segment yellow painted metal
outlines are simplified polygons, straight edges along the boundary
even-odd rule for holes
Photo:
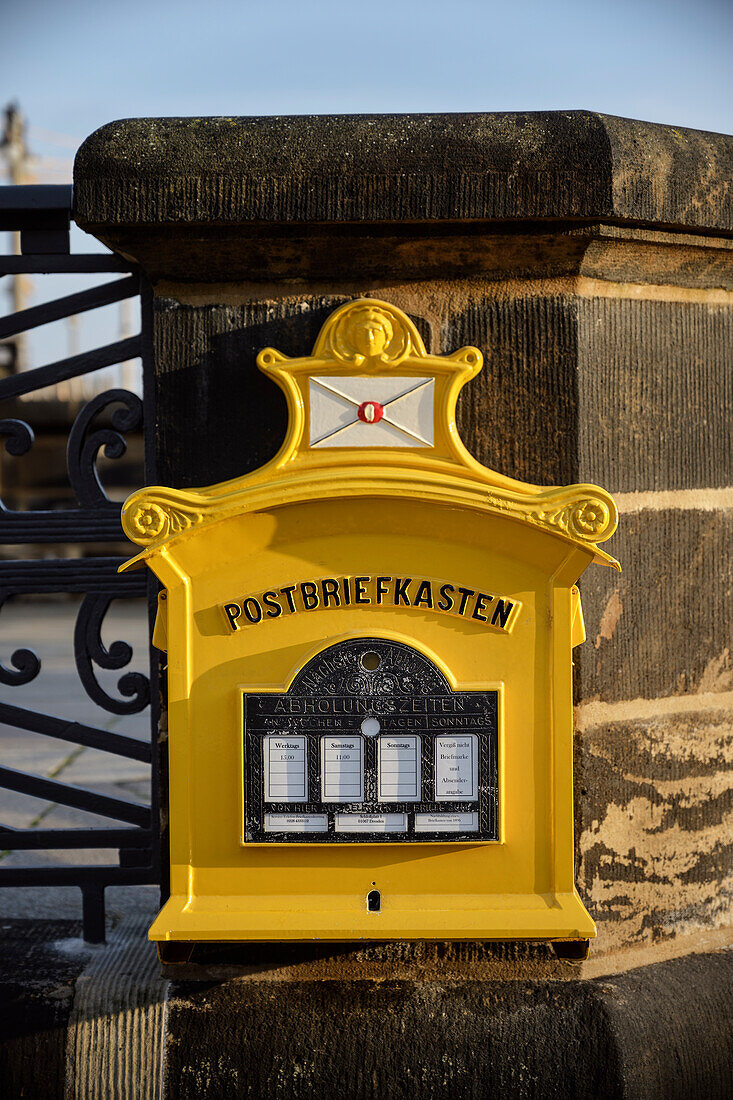
[[[428,356],[411,320],[389,304],[363,299],[340,308],[326,322],[311,356],[291,360],[268,348],[257,363],[286,393],[290,416],[287,439],[274,461],[252,474],[201,490],[143,489],[127,501],[122,515],[126,533],[144,549],[122,568],[149,565],[166,588],[154,638],[168,649],[171,896],[150,930],[154,940],[553,939],[589,938],[596,933],[573,885],[572,647],[585,637],[576,580],[590,563],[618,564],[597,546],[616,529],[616,510],[611,496],[591,484],[541,490],[482,468],[466,451],[457,435],[454,414],[459,389],[482,368],[481,352],[467,347],[445,357]],[[242,693],[286,690],[304,663],[335,642],[357,636],[401,640],[428,655],[456,690],[498,689],[500,702],[499,773],[500,836],[498,841],[438,843],[261,844],[243,841]],[[430,446],[317,448],[309,443],[309,378],[386,378],[434,378],[433,438]],[[300,584],[334,577],[371,578],[386,576],[431,578],[508,599],[515,610],[505,622],[478,614],[445,614],[435,608],[372,603],[305,608]],[[293,585],[297,600],[294,612],[252,621],[242,611],[245,599]],[[366,895],[375,888],[381,893],[381,911],[367,912]]]

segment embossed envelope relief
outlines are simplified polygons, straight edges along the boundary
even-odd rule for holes
[[[315,447],[432,447],[434,442],[433,412],[434,402],[434,379],[409,377],[358,377],[311,377],[309,381],[310,423],[310,446]]]

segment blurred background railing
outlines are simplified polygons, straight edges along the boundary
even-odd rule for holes
[[[158,742],[159,691],[157,662],[148,645],[157,592],[143,572],[118,576],[118,566],[134,551],[121,532],[119,503],[135,488],[153,478],[154,463],[149,310],[151,293],[139,271],[122,257],[98,249],[73,251],[72,194],[71,185],[14,183],[0,188],[0,231],[7,243],[0,264],[9,312],[0,321],[0,529],[0,886],[79,887],[82,895],[85,939],[104,939],[106,887],[161,883]],[[11,114],[6,114],[4,152],[11,143],[18,127]],[[134,646],[116,636],[123,629],[134,637]],[[125,607],[119,627],[114,620],[120,604]],[[4,765],[23,761],[23,770]]]

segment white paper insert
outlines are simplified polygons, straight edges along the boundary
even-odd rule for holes
[[[325,802],[363,802],[364,794],[363,740],[360,734],[348,736],[323,736],[321,741],[322,799]]]
[[[328,832],[328,819],[326,814],[297,814],[265,813],[264,818],[264,832]]]
[[[475,801],[478,797],[478,737],[474,734],[462,734],[451,736],[440,736],[435,739],[435,801]]]
[[[293,736],[286,734],[266,735],[263,747],[265,788],[264,801],[269,802],[307,802],[307,781],[306,740],[304,736]]]
[[[397,813],[380,814],[336,813],[335,818],[335,832],[342,832],[379,833],[396,832],[407,832],[407,815]]]
[[[427,813],[415,813],[415,832],[470,832],[479,831],[478,812],[455,813]]]
[[[399,801],[420,801],[420,746],[421,740],[418,735],[388,736],[383,735],[379,739],[379,784],[378,801],[382,802]]]

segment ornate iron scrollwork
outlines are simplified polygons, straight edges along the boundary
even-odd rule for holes
[[[29,649],[21,648],[14,651],[10,659],[13,669],[0,664],[0,683],[10,686],[20,686],[31,682],[39,673],[41,666],[41,662],[36,653]]]
[[[126,452],[125,434],[143,426],[143,403],[136,395],[114,387],[88,401],[75,418],[67,444],[68,478],[79,503],[54,501],[46,508],[9,507],[0,499],[0,538],[5,546],[79,546],[79,555],[34,556],[26,560],[5,555],[0,562],[0,610],[9,598],[52,593],[78,594],[81,600],[74,634],[76,665],[86,692],[98,705],[119,715],[143,711],[152,695],[148,678],[137,671],[120,676],[116,690],[104,691],[95,677],[100,669],[123,669],[132,659],[132,648],[122,640],[105,647],[99,632],[112,599],[144,598],[149,590],[144,576],[117,574],[123,558],[83,553],[83,544],[119,544],[124,540],[119,504],[109,499],[98,470],[100,453],[119,460]],[[0,447],[13,456],[27,455],[34,443],[34,430],[17,415],[19,397],[49,388],[84,375],[101,380],[100,370],[140,357],[146,393],[145,419],[148,433],[153,429],[150,347],[152,292],[140,273],[119,256],[70,254],[71,187],[34,187],[29,204],[15,202],[27,188],[17,188],[8,230],[42,229],[45,243],[53,231],[58,272],[127,275],[0,319],[3,340],[33,328],[128,299],[140,299],[143,333],[0,379],[0,400],[13,400],[9,417],[0,420]],[[123,822],[124,828],[87,827],[3,830],[3,847],[15,850],[82,848],[119,849],[120,857],[92,867],[83,864],[0,868],[0,887],[22,883],[42,886],[62,881],[82,888],[85,938],[96,943],[104,939],[104,889],[110,885],[160,882],[157,785],[151,784],[151,811],[135,802],[2,767],[0,787]],[[60,739],[142,762],[154,760],[157,722],[152,718],[152,743],[4,702],[0,702],[0,719],[11,727]],[[31,650],[17,648],[0,666],[0,685],[18,686],[30,683],[42,670],[41,660]],[[29,272],[48,273],[45,255],[37,258],[26,247],[23,258]],[[56,394],[63,413],[71,406]],[[0,269],[13,271],[2,255]]]
[[[108,459],[120,459],[126,452],[127,444],[123,434],[141,427],[143,420],[143,404],[139,397],[124,389],[112,389],[98,395],[85,404],[77,416],[69,434],[67,446],[67,464],[69,479],[81,508],[119,511],[119,504],[110,500],[102,486],[97,465],[97,458],[101,448]],[[34,441],[34,434],[30,425],[20,419],[8,418],[0,421],[0,435],[6,435],[5,449],[10,455],[19,456],[28,453]],[[90,430],[100,413],[114,405],[119,406],[112,411],[110,418],[111,426]]]
[[[145,709],[150,700],[150,685],[148,677],[139,672],[128,672],[118,680],[118,690],[128,699],[117,699],[108,694],[98,682],[94,674],[93,664],[97,664],[101,669],[118,670],[129,664],[132,658],[132,646],[121,640],[114,641],[107,649],[101,638],[101,627],[107,611],[115,596],[111,594],[87,594],[83,599],[77,616],[74,639],[75,660],[78,672],[85,689],[92,700],[105,709],[119,715],[137,713]]]
[[[88,402],[77,416],[69,434],[67,449],[67,463],[69,479],[82,508],[108,508],[119,512],[119,504],[110,500],[102,486],[96,461],[100,450],[104,448],[104,455],[110,459],[118,459],[124,455],[127,445],[123,434],[141,426],[143,418],[143,405],[141,400],[131,392],[121,389],[113,389],[100,394]],[[111,413],[111,427],[98,428],[90,432],[94,420],[104,410],[115,404],[121,406]]]
[[[23,455],[29,451],[34,441],[34,433],[29,424],[24,421],[13,418],[0,419],[0,435],[8,436],[5,442],[5,448],[8,453],[17,456]]]
[[[76,517],[103,512],[119,515],[119,504],[110,500],[102,485],[97,467],[97,458],[102,447],[107,458],[114,459],[124,456],[127,444],[123,434],[142,426],[143,406],[137,395],[121,389],[113,389],[100,394],[88,402],[77,416],[69,434],[67,456],[69,479],[82,511],[71,511]],[[115,699],[101,688],[94,676],[93,662],[105,669],[120,669],[130,662],[133,652],[127,643],[118,640],[107,649],[101,641],[100,630],[106,611],[116,594],[86,594],[78,613],[75,637],[75,657],[79,674],[86,691],[95,702],[113,713],[128,714],[141,712],[149,703],[149,680],[142,673],[126,673],[119,681],[119,691],[128,699]],[[10,658],[10,667],[0,664],[0,683],[10,686],[20,686],[32,682],[42,669],[38,655],[29,649],[17,649]],[[30,425],[18,418],[0,419],[0,435],[5,435],[5,451],[16,456],[26,454],[34,443],[34,434]],[[8,597],[19,592],[32,590],[27,576],[13,576],[0,592],[0,609]],[[94,428],[94,422],[109,406],[118,406],[110,414],[110,426]],[[10,511],[0,500],[0,509],[9,520],[27,515]],[[68,590],[83,591],[82,582],[75,581]],[[50,519],[54,513],[43,513]]]
[[[14,651],[10,659],[13,668],[10,669],[0,663],[0,683],[10,686],[20,686],[30,682],[39,674],[41,663],[36,653],[28,649],[21,648]],[[10,455],[21,456],[27,453],[34,443],[34,432],[29,424],[17,418],[0,418],[0,436],[5,436],[5,449]],[[0,610],[11,593],[0,590]],[[6,507],[0,498],[0,511],[7,511]]]
[[[14,418],[0,419],[0,436],[5,436],[5,451],[14,456],[21,456],[25,454],[31,449],[35,438],[34,433],[30,425],[24,421]],[[0,498],[0,512],[6,512],[9,510]]]

